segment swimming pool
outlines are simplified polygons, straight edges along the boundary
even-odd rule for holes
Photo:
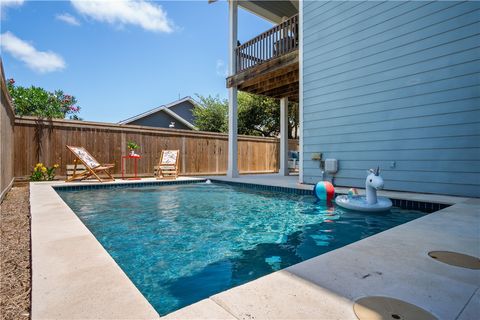
[[[393,208],[390,213],[358,213],[319,204],[312,195],[300,195],[247,188],[233,185],[196,183],[183,185],[149,186],[138,188],[127,188],[76,190],[56,189],[64,201],[69,205],[159,313],[163,315],[217,293],[329,251],[422,216],[422,212]]]

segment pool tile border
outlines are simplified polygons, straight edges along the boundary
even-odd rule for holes
[[[73,185],[53,186],[56,191],[76,191],[98,189],[110,189],[133,188],[139,188],[153,186],[178,185],[200,183],[207,181],[207,179],[197,179],[195,180],[167,180],[121,183],[106,183]],[[209,179],[215,183],[223,184],[258,190],[280,192],[301,195],[314,195],[313,190],[313,185],[311,189],[305,189],[285,187],[251,183],[228,181],[216,179]],[[391,198],[393,206],[403,209],[410,210],[417,210],[426,213],[430,213],[449,207],[449,204],[400,199]],[[336,194],[346,194],[341,191]]]
[[[402,209],[413,210],[415,210],[427,213],[432,213],[448,207],[451,206],[447,204],[415,201],[409,200],[395,199],[391,199],[392,203],[394,207],[398,207]]]
[[[238,186],[248,188],[259,190],[282,192],[295,194],[302,195],[314,195],[313,189],[304,189],[285,187],[267,185],[239,182],[211,179],[212,182]],[[439,203],[426,202],[411,200],[397,199],[391,198],[393,206],[403,209],[410,210],[417,210],[426,213],[430,213],[446,208],[450,206],[449,204]],[[346,194],[341,192],[336,193],[339,194]]]
[[[301,195],[314,195],[313,190],[313,185],[311,190],[309,189],[301,189],[286,187],[274,186],[258,184],[238,182],[236,182],[221,180],[211,179],[211,181],[215,183],[231,185],[258,190],[272,191],[288,193],[296,194]]]
[[[97,189],[110,189],[133,188],[139,188],[151,186],[155,186],[176,185],[186,184],[201,183],[206,181],[206,179],[199,179],[195,180],[174,180],[168,181],[164,180],[158,181],[136,182],[126,183],[114,183],[92,184],[71,185],[65,186],[53,186],[54,190],[65,191],[75,191]]]

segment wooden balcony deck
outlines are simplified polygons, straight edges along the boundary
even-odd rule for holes
[[[236,48],[237,65],[236,66],[236,74],[227,78],[227,88],[235,86],[242,91],[277,98],[287,97],[293,101],[298,101],[299,87],[299,67],[298,44],[298,14],[241,45]]]

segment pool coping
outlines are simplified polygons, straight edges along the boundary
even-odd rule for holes
[[[382,288],[382,283],[405,284],[405,273],[414,279],[406,282],[415,287],[416,292],[411,297],[406,294],[407,287],[395,293],[397,297],[415,302],[441,318],[450,317],[454,318],[472,309],[471,305],[479,300],[480,272],[460,272],[453,267],[437,266],[438,262],[425,258],[425,248],[404,238],[398,245],[387,246],[398,239],[398,233],[409,233],[411,238],[431,244],[433,249],[442,249],[437,245],[479,256],[478,239],[478,219],[480,215],[480,199],[445,196],[443,202],[452,206],[314,258],[215,295],[169,314],[164,318],[192,319],[231,318],[276,318],[280,317],[311,318],[313,314],[323,317],[355,318],[352,309],[354,299],[359,297],[358,292],[349,287],[348,283],[358,282],[358,274],[363,273],[370,275],[355,286],[367,294],[372,291],[385,294],[392,293]],[[54,190],[53,186],[78,186],[79,183],[45,182],[30,184],[30,194],[32,218],[32,319],[60,318],[135,319],[154,319],[160,316],[96,239]],[[465,291],[455,292],[453,312],[445,311],[438,302],[432,302],[426,298],[432,289],[415,286],[415,282],[424,283],[429,274],[421,273],[422,279],[416,279],[419,266],[423,270],[427,265],[436,272],[432,278],[452,284],[444,289],[447,296],[457,285]],[[411,264],[397,269],[390,262],[372,266],[372,257],[388,257],[393,249],[400,252]],[[326,267],[336,272],[336,281],[324,277],[318,271]],[[443,196],[414,194],[409,200],[420,201]],[[155,179],[144,179],[140,182],[118,181],[102,185],[147,183]],[[359,271],[352,272],[344,262],[350,260]],[[376,281],[372,290],[364,286],[370,281]],[[183,181],[200,181],[204,178],[182,178]],[[448,224],[454,214],[456,219],[454,227]],[[455,240],[447,243],[443,240],[449,235]],[[432,224],[437,227],[434,233],[429,229]],[[418,227],[426,236],[419,234]],[[313,187],[302,185],[302,189]],[[96,184],[87,182],[80,185]],[[211,180],[219,180],[217,176]],[[375,249],[372,253],[372,243]]]
[[[53,187],[83,187],[96,186],[100,188],[116,186],[127,186],[133,183],[139,186],[144,182],[151,184],[173,184],[168,180],[145,179],[137,182],[119,180],[101,184],[95,182],[67,183],[58,181],[30,183],[31,226],[32,232],[32,319],[158,319],[159,315],[124,272],[72,210],[64,202]],[[179,178],[176,183],[202,182],[202,178]]]

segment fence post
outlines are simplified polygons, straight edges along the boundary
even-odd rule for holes
[[[126,139],[126,134],[127,133],[123,132],[121,134],[121,142],[120,157],[121,157],[124,150],[126,150],[127,146]]]
[[[182,142],[181,159],[182,162],[181,167],[181,173],[184,174],[186,173],[186,137],[182,137]]]

